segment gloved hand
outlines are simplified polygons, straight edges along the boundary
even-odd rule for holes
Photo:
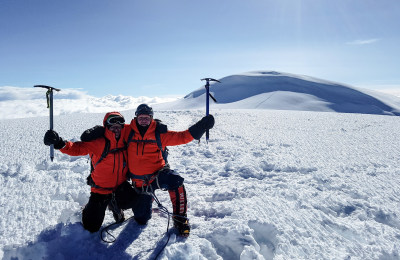
[[[203,117],[200,121],[193,125],[194,126],[189,127],[189,131],[193,138],[197,140],[199,140],[206,131],[206,130],[211,129],[214,125],[215,121],[213,116],[212,115],[208,115],[208,116]]]
[[[84,131],[80,137],[81,141],[86,142],[92,141],[104,136],[105,132],[105,128],[103,126],[97,125],[93,127]]]
[[[53,130],[49,130],[45,133],[44,140],[44,144],[48,146],[53,145],[55,149],[60,149],[64,147],[65,145],[65,141],[60,137],[59,136],[57,132]]]

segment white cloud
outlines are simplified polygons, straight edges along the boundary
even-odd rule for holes
[[[356,40],[349,42],[347,42],[347,44],[354,45],[363,45],[370,44],[380,41],[380,39],[376,38],[372,38],[372,39]]]
[[[41,88],[27,88],[8,86],[0,87],[0,101],[24,100],[32,100],[41,99],[45,98],[47,89]],[[87,97],[86,92],[76,89],[64,89],[59,92],[54,91],[54,99],[81,99]]]
[[[369,89],[388,94],[395,96],[400,97],[400,85],[398,84],[361,84],[357,85],[357,87],[365,89]]]
[[[400,97],[400,88],[393,88],[389,89],[383,89],[377,90],[382,92],[385,93],[399,97]]]
[[[64,89],[59,92],[54,92],[54,115],[59,115],[77,113],[99,113],[113,111],[121,111],[131,109],[135,109],[140,103],[147,103],[151,105],[164,102],[175,101],[178,97],[145,97],[115,96],[109,95],[99,98],[88,95],[85,92],[78,89]],[[26,88],[5,86],[0,88],[0,112],[1,110],[0,119],[7,119],[46,116],[49,114],[46,98],[46,90],[38,88]]]

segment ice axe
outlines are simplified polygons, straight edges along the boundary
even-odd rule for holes
[[[205,89],[206,87],[206,116],[210,115],[209,114],[209,97],[211,97],[217,104],[217,101],[212,95],[209,91],[210,84],[208,83],[211,81],[213,81],[221,83],[221,82],[215,79],[211,78],[205,78],[200,80],[205,80],[206,82]],[[209,131],[207,128],[206,133],[206,140],[208,143],[209,137]]]
[[[58,91],[60,91],[60,89],[59,89],[44,85],[35,85],[34,87],[46,88],[47,90],[46,94],[47,104],[47,108],[49,108],[50,114],[50,130],[53,130],[53,90]],[[50,145],[50,158],[52,162],[54,158],[54,145]]]

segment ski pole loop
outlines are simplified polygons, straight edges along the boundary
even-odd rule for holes
[[[47,108],[50,108],[50,96],[51,90],[49,89],[46,93],[47,104]]]

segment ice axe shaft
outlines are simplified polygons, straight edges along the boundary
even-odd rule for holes
[[[210,96],[213,100],[213,101],[217,103],[217,101],[210,93],[209,89],[210,85],[210,81],[213,81],[221,83],[221,82],[215,79],[211,78],[205,78],[200,80],[205,80],[206,82],[205,89],[206,87],[206,116],[210,115],[209,114],[209,98]],[[207,128],[206,133],[206,140],[208,143],[209,137],[209,131]]]
[[[50,130],[53,130],[53,90],[58,91],[60,91],[60,89],[59,89],[44,85],[35,85],[34,87],[44,88],[47,89],[46,95],[47,103],[47,108],[49,108],[50,126]],[[52,162],[54,158],[54,145],[50,145],[50,158]]]

